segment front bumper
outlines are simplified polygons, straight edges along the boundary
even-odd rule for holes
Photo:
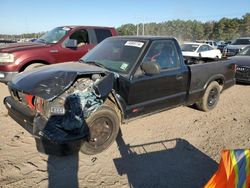
[[[8,111],[9,116],[13,119],[19,124],[26,130],[31,134],[33,134],[33,121],[36,114],[35,112],[31,110],[27,107],[23,105],[19,102],[15,101],[12,97],[8,96],[10,97],[5,97],[3,101]]]
[[[237,74],[236,72],[236,82],[242,83],[246,83],[250,84],[250,76],[244,76],[241,74]]]
[[[14,76],[18,74],[18,72],[10,72],[0,71],[0,82],[6,83],[11,81]]]
[[[81,145],[83,141],[88,135],[88,131],[85,129],[78,130],[74,130],[74,132],[64,130],[57,125],[54,120],[57,117],[53,117],[48,120],[27,107],[20,102],[15,100],[13,97],[9,96],[4,99],[4,103],[8,111],[8,114],[19,124],[26,130],[35,137],[37,150],[40,152],[51,155],[60,155],[58,156],[68,155],[74,153],[79,152]]]

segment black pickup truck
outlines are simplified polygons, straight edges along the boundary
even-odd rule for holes
[[[195,64],[185,62],[178,43],[175,38],[161,37],[112,37],[105,40],[80,59],[79,63],[67,63],[42,67],[19,74],[8,85],[11,96],[5,98],[4,103],[8,110],[10,116],[26,129],[34,135],[38,151],[56,155],[66,155],[80,150],[86,154],[96,154],[108,148],[114,141],[118,134],[120,124],[134,118],[143,116],[182,105],[189,105],[196,104],[197,108],[204,111],[209,111],[217,105],[221,92],[235,84],[235,72],[236,68],[233,62],[229,60],[206,62]]]

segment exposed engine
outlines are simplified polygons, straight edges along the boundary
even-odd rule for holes
[[[89,117],[91,113],[93,113],[103,102],[96,93],[93,87],[95,83],[99,83],[97,82],[103,77],[98,74],[94,74],[90,77],[80,78],[65,92],[52,101],[43,101],[43,109],[41,113],[44,116],[48,119],[52,117],[58,116],[58,118],[62,119],[61,123],[60,123],[63,128],[67,130],[70,130],[81,127],[85,118]]]

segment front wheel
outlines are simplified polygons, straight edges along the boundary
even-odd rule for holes
[[[24,69],[24,71],[28,71],[33,69],[36,68],[40,67],[45,65],[46,64],[38,63],[33,63],[29,65]]]
[[[88,123],[89,129],[89,138],[85,141],[82,144],[80,151],[85,154],[92,155],[99,153],[107,149],[115,140],[118,134],[119,130],[120,121],[118,116],[116,112],[112,107],[105,105],[103,106],[102,106],[88,118],[86,120],[87,125]]]
[[[220,85],[215,81],[214,81],[210,83],[206,89],[204,94],[203,96],[196,104],[198,108],[199,109],[206,112],[212,110],[217,104],[219,100],[220,94]]]

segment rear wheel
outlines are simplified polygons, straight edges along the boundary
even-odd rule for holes
[[[199,109],[206,112],[212,110],[217,104],[219,100],[220,94],[220,85],[215,81],[214,81],[210,83],[206,89],[206,90],[203,96],[196,104],[198,108]]]
[[[115,110],[111,106],[103,105],[95,112],[88,118],[87,117],[86,121],[89,127],[89,133],[90,131],[89,138],[85,141],[83,142],[81,148],[81,152],[85,154],[92,155],[99,153],[107,149],[115,140],[118,134],[119,130],[120,121],[118,116]]]

